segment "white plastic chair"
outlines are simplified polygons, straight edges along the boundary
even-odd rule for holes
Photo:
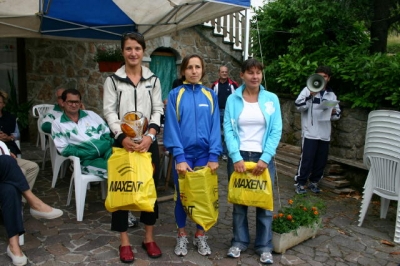
[[[6,155],[10,155],[9,149],[8,148],[4,142],[2,141],[0,141],[0,154]],[[24,245],[24,234],[23,234],[19,236],[19,244],[20,246]],[[23,216],[23,212],[22,210],[22,214]]]
[[[60,178],[64,177],[65,176],[66,168],[64,162],[68,161],[68,157],[65,157],[59,154],[59,153],[50,134],[46,133],[44,134],[47,136],[50,153],[51,160],[52,164],[53,175],[52,179],[52,183],[51,187],[54,188],[56,184],[59,174],[60,172]]]
[[[400,112],[385,110],[374,111],[369,114],[364,149],[364,164],[368,167],[369,171],[364,187],[362,203],[359,218],[359,222],[358,226],[361,226],[366,214],[373,194],[380,195],[381,199],[380,218],[385,218],[389,207],[390,200],[398,200],[395,231],[394,238],[394,242],[400,243],[400,152]]]
[[[107,179],[101,178],[97,176],[93,175],[82,174],[80,162],[80,158],[73,156],[69,156],[69,157],[73,163],[74,168],[72,177],[71,178],[70,185],[67,202],[67,206],[69,206],[71,201],[72,195],[73,186],[75,186],[75,193],[76,211],[77,221],[83,221],[83,216],[85,205],[85,201],[87,189],[90,182],[101,182],[102,195],[102,199],[106,199],[107,189]]]
[[[15,143],[20,150],[21,150],[20,139],[19,141],[20,135],[20,133],[18,123],[18,117],[16,120],[16,125],[15,132],[12,133],[15,134],[17,137],[18,138],[14,140]],[[15,155],[19,158],[21,158],[21,154],[19,154]]]
[[[44,116],[50,110],[54,108],[54,105],[52,104],[40,104],[32,107],[32,113],[33,117],[37,119],[41,116]],[[45,137],[39,130],[39,129],[41,125],[38,124],[38,133],[36,146],[39,146],[39,140],[40,142],[42,151],[43,150],[45,150],[46,145],[46,141]]]
[[[0,153],[4,155],[10,155],[9,149],[8,148],[4,142],[2,141],[0,141]]]
[[[51,138],[51,135],[47,133],[44,132],[41,127],[42,121],[44,117],[45,116],[39,116],[37,120],[37,124],[39,135],[44,137],[43,138],[43,142],[41,142],[41,144],[44,143],[44,148],[41,149],[45,152],[43,153],[42,166],[42,170],[46,169],[45,168],[45,164],[46,160],[47,152],[50,148],[49,141],[45,139],[47,138]],[[53,165],[53,159],[51,156],[51,152],[50,155],[51,159],[52,167]],[[41,138],[43,137],[39,137]]]

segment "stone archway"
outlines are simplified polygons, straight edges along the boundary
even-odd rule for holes
[[[151,60],[149,66],[152,72],[154,72],[160,79],[162,90],[162,98],[163,100],[167,98],[169,92],[172,88],[172,83],[177,77],[177,60],[177,55],[180,57],[177,52],[170,48],[160,47],[155,49],[150,56]]]

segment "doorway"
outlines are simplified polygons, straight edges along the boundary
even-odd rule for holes
[[[177,78],[176,57],[172,50],[168,48],[157,48],[151,55],[150,69],[153,73],[157,75],[160,80],[162,91],[162,100],[167,99],[169,92],[172,88],[173,81]]]

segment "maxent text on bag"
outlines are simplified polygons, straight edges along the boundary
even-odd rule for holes
[[[237,188],[243,188],[256,190],[258,189],[262,190],[266,190],[267,183],[268,182],[264,180],[250,179],[243,179],[239,178],[239,179],[234,180],[234,187]]]
[[[111,181],[110,185],[109,186],[109,192],[116,192],[120,191],[121,192],[136,192],[140,190],[141,186],[144,183],[141,181],[135,181],[137,182],[131,181]]]

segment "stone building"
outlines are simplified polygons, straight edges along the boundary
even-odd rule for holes
[[[97,63],[93,59],[100,43],[57,40],[35,39],[25,39],[27,96],[28,100],[33,100],[33,104],[51,103],[55,102],[54,88],[63,84],[68,88],[77,88],[82,94],[86,108],[102,114],[103,86],[106,77],[112,73],[100,72]],[[206,64],[206,75],[202,82],[207,86],[217,79],[219,66],[224,65],[228,66],[231,77],[239,82],[239,73],[242,60],[242,51],[233,49],[232,43],[225,43],[222,37],[214,36],[211,29],[203,26],[196,26],[170,35],[146,41],[146,47],[144,59],[144,65],[149,66],[152,60],[152,56],[161,50],[163,55],[173,57],[176,63],[174,68],[168,70],[174,77],[179,75],[179,69],[182,58],[188,54],[197,53],[204,57]],[[35,140],[37,131],[30,129],[30,139]],[[120,42],[105,43],[103,45],[120,47]],[[36,124],[32,118],[29,128],[36,129]]]
[[[33,100],[33,104],[51,103],[55,102],[54,89],[60,85],[64,85],[68,88],[77,88],[82,94],[86,108],[102,114],[103,84],[107,76],[112,74],[100,72],[97,63],[93,59],[99,46],[104,45],[119,47],[119,42],[111,42],[103,43],[59,40],[41,39],[24,39],[25,61],[18,64],[26,68],[26,95],[28,100]],[[144,65],[150,66],[153,55],[158,54],[173,57],[175,61],[175,67],[168,70],[174,77],[179,75],[179,68],[182,58],[188,54],[197,53],[203,56],[206,62],[206,74],[203,83],[208,86],[217,79],[219,66],[224,65],[228,66],[231,78],[241,83],[239,75],[240,65],[243,60],[243,52],[234,48],[232,43],[227,43],[219,36],[214,35],[212,29],[204,26],[197,26],[179,31],[169,35],[146,41],[147,48],[145,52]],[[333,123],[333,130],[330,154],[350,160],[361,161],[363,154],[364,140],[368,111],[361,109],[352,109],[341,101],[342,112],[342,119]],[[284,129],[281,141],[297,146],[301,146],[301,132],[300,115],[294,108],[294,102],[296,95],[279,95],[281,102]],[[30,119],[30,141],[35,141],[37,132],[35,119]],[[272,92],[274,88],[269,88]]]

